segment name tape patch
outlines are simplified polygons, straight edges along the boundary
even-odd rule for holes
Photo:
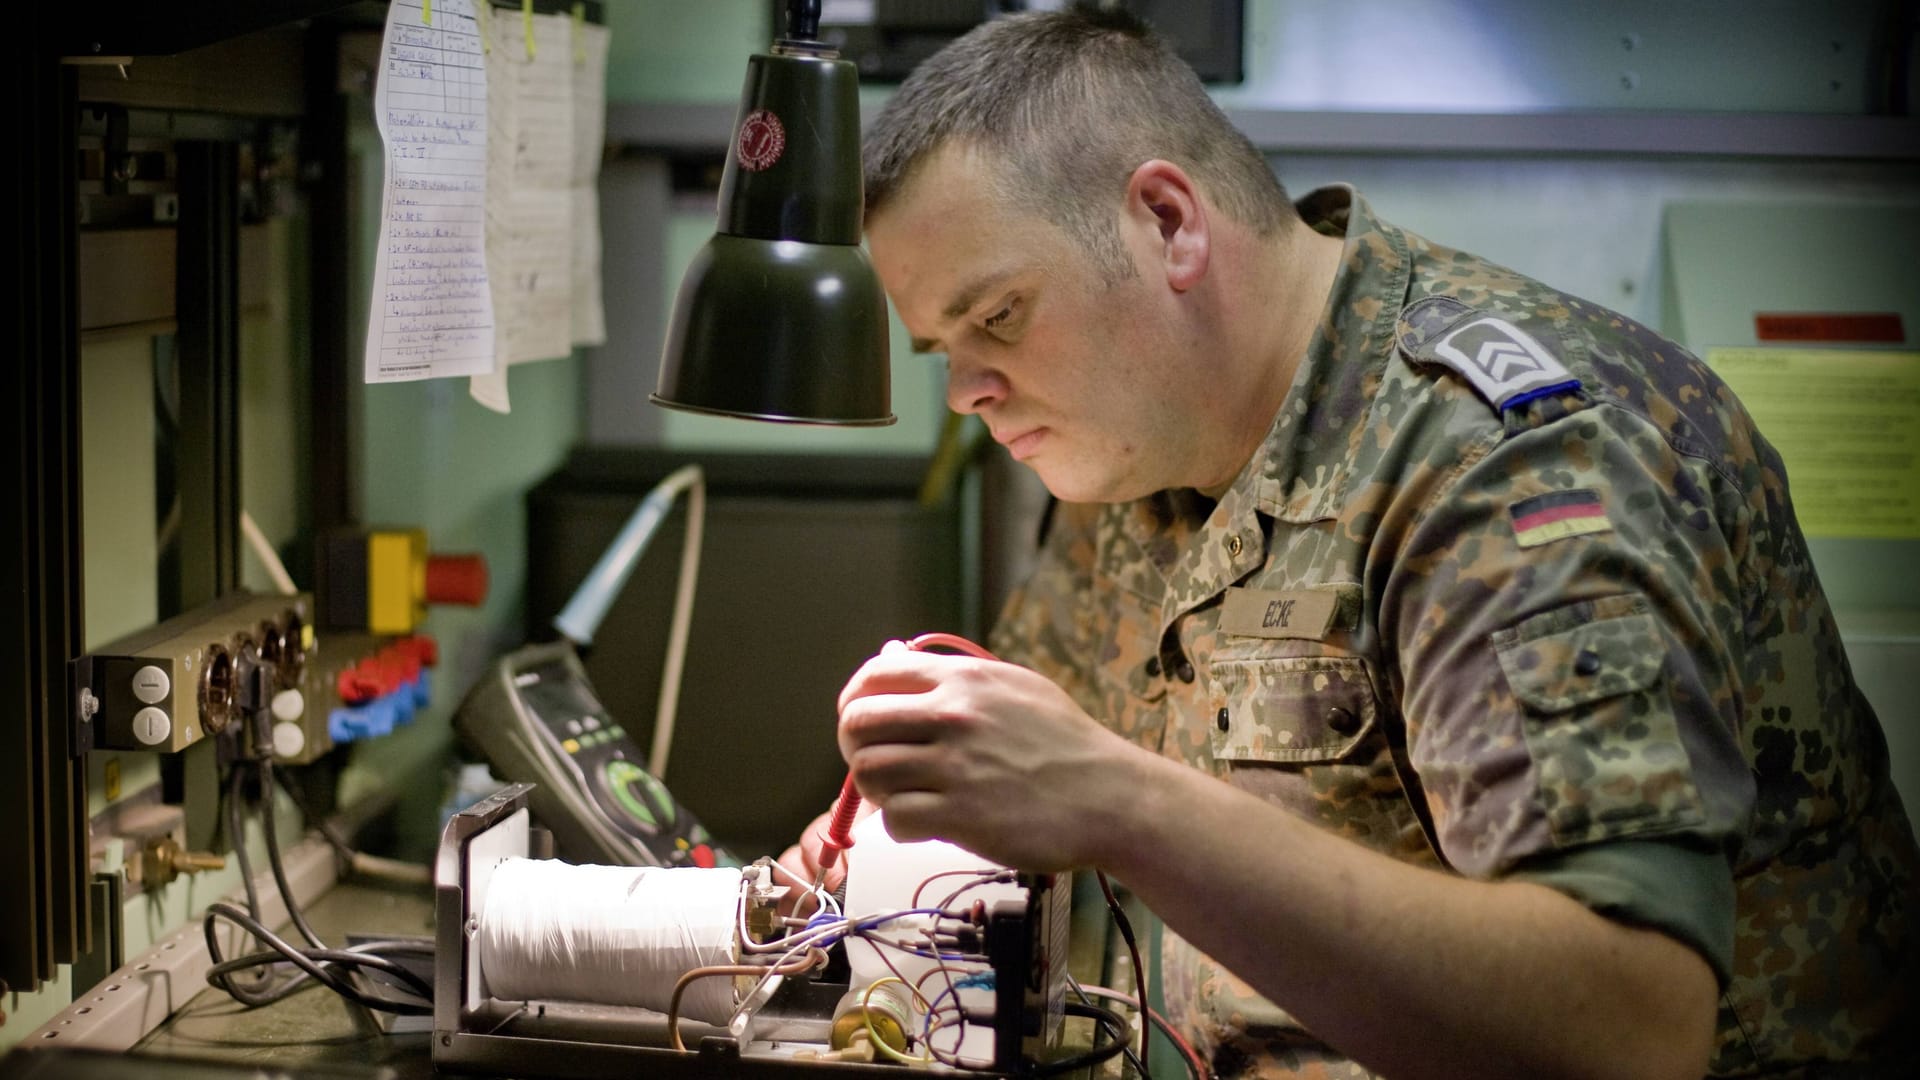
[[[1598,496],[1592,489],[1574,489],[1535,496],[1513,504],[1509,508],[1517,542],[1522,547],[1532,547],[1568,537],[1611,531],[1612,525]]]
[[[1510,322],[1493,316],[1481,316],[1454,329],[1432,346],[1433,357],[1461,375],[1484,397],[1501,411],[1544,395],[1580,386],[1577,378],[1531,336]]]
[[[1334,590],[1267,590],[1234,588],[1228,590],[1223,606],[1219,630],[1230,635],[1282,639],[1324,640],[1331,628],[1339,596]]]

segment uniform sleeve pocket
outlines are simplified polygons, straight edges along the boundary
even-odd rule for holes
[[[1333,761],[1345,756],[1368,737],[1379,721],[1371,682],[1362,659],[1345,657],[1294,657],[1269,659],[1215,662],[1214,673],[1223,705],[1217,711],[1212,732],[1212,750],[1217,761],[1305,763]]]
[[[1558,713],[1588,703],[1649,688],[1659,678],[1665,654],[1659,630],[1642,597],[1621,596],[1570,605],[1539,615],[1492,635],[1502,668],[1515,698],[1537,713]]]
[[[1537,797],[1556,844],[1567,846],[1636,835],[1656,835],[1695,827],[1704,820],[1704,810],[1663,679],[1667,647],[1659,625],[1642,596],[1624,595],[1567,605],[1535,616],[1491,636],[1512,696],[1523,708],[1522,724],[1535,775]]]

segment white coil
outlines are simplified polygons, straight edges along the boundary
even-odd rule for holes
[[[730,868],[616,867],[510,857],[495,867],[478,917],[479,962],[488,993],[504,1000],[576,1001],[667,1010],[676,981],[691,968],[734,962],[741,870]],[[732,979],[714,976],[694,980],[682,994],[680,1016],[722,1025],[736,1007]]]

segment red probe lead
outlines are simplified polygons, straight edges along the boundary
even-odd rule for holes
[[[815,882],[816,891],[823,884],[826,873],[837,862],[841,852],[853,846],[851,831],[862,800],[850,772],[841,790],[822,846],[818,873]],[[946,647],[981,659],[998,660],[991,652],[961,636],[942,632],[932,632],[920,635],[904,643],[911,650],[924,651],[937,647]]]
[[[853,845],[851,830],[861,803],[861,797],[855,785],[854,777],[849,773],[843,785],[821,849],[820,864],[820,877],[837,862],[841,852]]]

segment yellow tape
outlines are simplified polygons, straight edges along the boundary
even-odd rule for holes
[[[576,65],[583,65],[586,60],[585,33],[585,3],[577,0],[572,5],[572,26],[573,60]]]
[[[533,0],[522,0],[522,6],[523,24],[527,56],[530,60],[535,58],[536,50],[533,15]]]
[[[432,0],[422,0],[422,10],[423,24],[427,25],[431,25],[432,19]]]

